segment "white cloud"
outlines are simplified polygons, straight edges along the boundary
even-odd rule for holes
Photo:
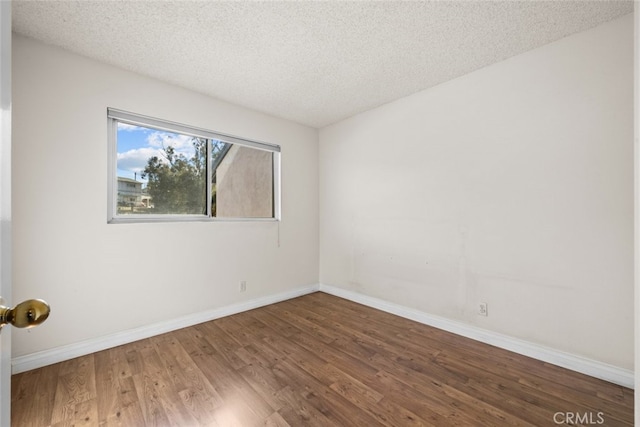
[[[134,149],[117,154],[117,169],[124,170],[141,174],[147,164],[149,158],[156,156],[160,159],[161,162],[166,162],[161,149],[145,147],[144,148]]]
[[[150,147],[154,147],[158,149],[170,147],[173,147],[178,154],[182,154],[189,158],[193,157],[194,153],[193,141],[193,137],[185,135],[159,131],[155,131],[147,137],[147,142]]]
[[[194,151],[192,137],[184,135],[176,134],[160,131],[154,131],[146,137],[147,146],[128,150],[117,154],[117,169],[121,171],[126,171],[140,175],[144,170],[150,158],[156,156],[162,163],[167,163],[164,151],[167,147],[174,147],[176,154],[181,154],[188,158],[193,157]],[[148,129],[127,125],[120,123],[119,126],[127,126],[131,128],[119,130],[136,130],[132,128],[143,130],[148,130]]]

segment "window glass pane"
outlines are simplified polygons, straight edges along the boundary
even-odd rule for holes
[[[117,127],[117,215],[174,214],[187,214],[206,215],[207,211],[206,189],[207,147],[206,139],[118,122]]]
[[[221,218],[274,218],[273,168],[273,152],[253,148],[234,144],[226,144],[222,141],[212,140],[213,165],[212,176],[212,215]]]
[[[203,129],[108,108],[110,152],[109,222],[128,217],[127,220],[158,221],[200,220],[209,217],[225,219],[279,219],[279,196],[276,192],[279,186],[279,146],[225,135]]]

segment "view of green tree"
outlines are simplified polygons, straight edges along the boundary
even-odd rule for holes
[[[183,154],[176,153],[174,147],[169,146],[162,149],[162,159],[157,156],[149,158],[142,177],[148,179],[147,190],[152,199],[153,207],[149,213],[164,214],[206,214],[206,194],[207,140],[193,137],[191,141],[194,148],[194,155],[189,159]]]

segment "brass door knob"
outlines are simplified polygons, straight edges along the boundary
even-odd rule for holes
[[[8,308],[0,305],[0,328],[6,324],[10,324],[19,328],[29,328],[37,326],[45,321],[48,317],[50,313],[50,307],[45,301],[38,299],[29,299],[17,305],[13,308]]]

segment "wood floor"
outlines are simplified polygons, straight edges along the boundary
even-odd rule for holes
[[[12,419],[13,427],[42,426],[286,426],[414,426],[423,425],[504,426],[509,425],[556,426],[559,422],[613,426],[633,425],[633,390],[608,383],[321,293],[312,294],[13,376]]]

